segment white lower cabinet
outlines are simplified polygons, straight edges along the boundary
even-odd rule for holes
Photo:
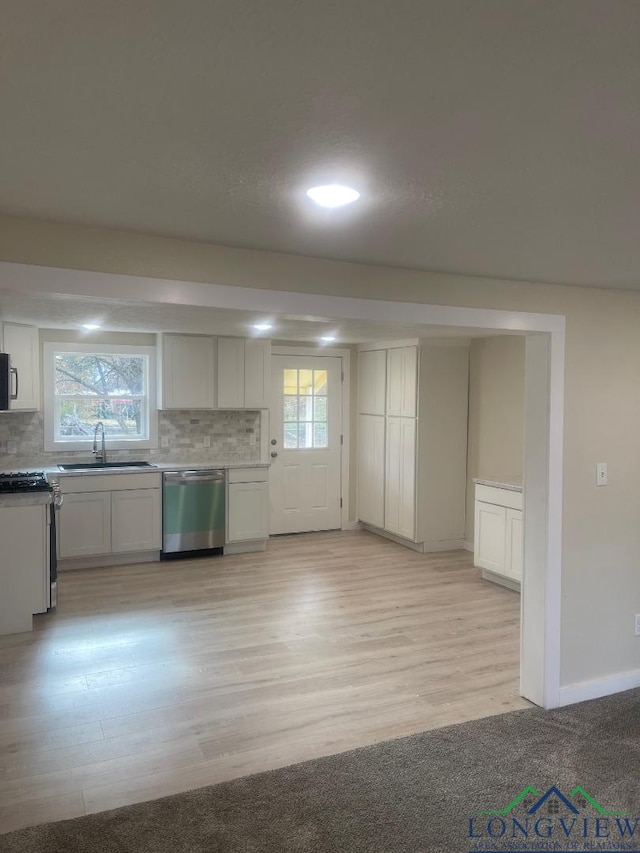
[[[268,538],[268,485],[265,481],[256,483],[232,484],[229,487],[229,514],[228,541],[233,542],[249,540],[264,539]]]
[[[74,493],[64,495],[64,503],[59,514],[58,537],[58,554],[61,559],[95,555],[103,555],[111,552],[111,492],[93,492],[91,493]]]
[[[227,497],[227,523],[225,553],[237,553],[247,550],[263,550],[269,534],[269,514],[268,469],[264,467],[232,469],[228,470]]]
[[[522,578],[523,556],[523,526],[522,493],[490,486],[476,485],[474,536],[474,565],[483,569],[483,577],[503,584],[518,589]]]
[[[81,559],[102,558],[112,555],[131,554],[160,551],[161,545],[161,494],[159,473],[145,474],[119,474],[60,477],[60,488],[64,501],[59,513],[58,534],[58,555],[61,560],[74,560],[74,565],[79,567]]]
[[[111,497],[111,548],[114,553],[121,553],[161,549],[161,502],[160,491],[156,489],[141,489],[112,492]]]
[[[0,507],[0,541],[2,545],[2,557],[0,561],[0,581],[2,585],[0,596],[0,635],[31,631],[33,614],[46,611],[48,605],[49,567],[49,505],[14,505]]]

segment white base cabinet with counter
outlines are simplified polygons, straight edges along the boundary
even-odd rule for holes
[[[269,533],[268,467],[257,467],[255,468],[229,468],[227,475],[227,527],[224,554],[233,554],[264,550]]]
[[[523,498],[522,491],[488,484],[475,484],[474,560],[474,565],[481,568],[483,578],[502,584],[516,590],[520,590],[522,578],[523,556]]]
[[[60,569],[159,559],[161,544],[161,476],[159,472],[145,473],[60,476],[59,480],[63,503],[59,514],[58,533],[58,553]]]

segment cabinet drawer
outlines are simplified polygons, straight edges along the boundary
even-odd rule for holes
[[[110,474],[65,476],[59,476],[60,491],[65,494],[147,489],[152,488],[160,489],[161,483],[161,473]]]
[[[261,468],[251,468],[229,469],[228,474],[228,480],[229,484],[238,483],[268,482],[268,467],[263,467]]]
[[[490,486],[478,484],[475,488],[475,500],[487,503],[514,509],[523,509],[523,496],[522,492]]]

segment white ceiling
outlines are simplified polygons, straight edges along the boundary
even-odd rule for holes
[[[164,234],[217,243],[372,263],[552,282],[640,288],[638,139],[640,135],[640,3],[627,0],[184,0],[100,0],[24,0],[3,3],[0,33],[0,212]],[[362,191],[362,200],[349,209],[327,212],[314,211],[303,190],[320,181],[346,181]]]
[[[500,334],[494,330],[393,324],[346,320],[335,321],[329,318],[287,315],[265,315],[247,311],[164,303],[136,302],[71,295],[28,293],[0,289],[0,318],[6,321],[35,325],[41,328],[82,330],[83,323],[99,323],[104,331],[127,332],[171,332],[233,336],[250,336],[259,334],[251,327],[254,322],[268,321],[273,323],[273,329],[260,335],[282,341],[315,343],[320,344],[321,335],[336,335],[336,345],[422,337],[455,338],[461,337],[468,338]],[[89,340],[91,333],[86,333]]]

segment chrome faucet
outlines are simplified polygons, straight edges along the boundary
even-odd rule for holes
[[[107,460],[106,455],[105,434],[105,430],[103,422],[99,421],[95,427],[92,453],[97,457],[95,458],[104,464]],[[97,445],[97,439],[98,431],[101,427],[101,452],[98,452]]]

